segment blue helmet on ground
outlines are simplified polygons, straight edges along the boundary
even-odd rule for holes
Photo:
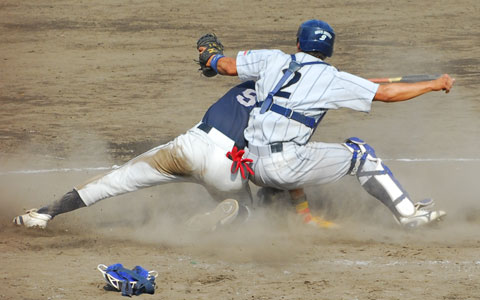
[[[305,22],[301,24],[298,30],[297,35],[297,41],[299,42],[299,46],[302,51],[308,52],[312,51],[321,53],[328,57],[332,56],[334,43],[335,35],[333,28],[327,23],[323,21],[319,20],[312,19]]]

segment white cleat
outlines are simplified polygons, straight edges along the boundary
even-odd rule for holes
[[[50,215],[46,214],[37,213],[37,209],[31,209],[26,211],[26,214],[18,216],[13,219],[13,223],[18,226],[24,226],[28,228],[33,227],[38,227],[43,229],[46,228],[47,224],[52,218]]]
[[[446,212],[441,210],[429,210],[425,208],[418,208],[415,214],[409,217],[399,217],[399,223],[405,227],[411,229],[428,224],[430,224],[435,221],[441,221],[442,217],[446,216]]]
[[[216,230],[218,226],[222,226],[230,224],[235,220],[238,214],[239,210],[239,205],[237,201],[233,199],[226,199],[218,204],[213,211],[196,215],[187,220],[186,225],[187,229],[192,232],[212,232]]]

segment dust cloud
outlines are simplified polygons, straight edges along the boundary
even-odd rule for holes
[[[294,209],[286,200],[270,207],[259,207],[254,203],[251,217],[248,222],[206,234],[193,234],[186,231],[183,223],[194,214],[211,210],[217,204],[200,185],[188,183],[173,183],[149,188],[103,200],[95,205],[55,217],[48,225],[53,230],[68,230],[81,233],[90,232],[120,239],[134,240],[141,243],[185,247],[196,251],[229,257],[234,260],[286,260],[294,249],[301,249],[302,245],[307,246],[311,238],[328,243],[332,236],[332,230],[326,230],[312,234],[311,229],[302,224],[295,218]],[[477,166],[472,165],[469,173],[465,165],[455,169],[456,164],[440,163],[404,163],[391,161],[389,165],[415,201],[430,196],[436,200],[436,207],[448,211],[445,221],[428,228],[421,229],[422,239],[430,241],[441,241],[446,237],[453,242],[460,242],[474,237],[480,223],[480,206],[475,196],[469,192],[470,182]],[[362,189],[355,177],[347,176],[338,182],[305,189],[314,215],[320,215],[341,225],[341,229],[333,230],[335,238],[358,240],[387,240],[402,243],[417,235],[399,227],[389,210]],[[2,208],[0,212],[1,223],[8,227],[13,217],[27,209],[41,207],[59,198],[74,186],[105,171],[78,172],[70,171],[33,174],[2,173],[0,184]],[[30,164],[27,158],[9,164],[24,170]],[[55,167],[59,169],[71,167],[57,161]],[[441,191],[435,189],[439,183],[443,187]],[[440,172],[447,166],[450,172]],[[409,172],[414,172],[416,176],[408,176]],[[254,194],[258,188],[252,185]],[[445,189],[449,184],[452,189]]]

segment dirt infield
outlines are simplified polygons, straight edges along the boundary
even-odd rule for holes
[[[159,271],[156,294],[141,298],[168,299],[480,299],[480,211],[478,173],[480,166],[480,107],[478,87],[480,55],[480,4],[479,0],[439,1],[334,1],[330,2],[262,0],[193,2],[184,0],[166,1],[21,1],[5,0],[0,3],[0,265],[2,269],[0,299],[119,299],[120,294],[106,290],[96,265],[121,263],[130,268],[139,265]],[[360,136],[374,146],[414,198],[431,197],[448,212],[448,218],[436,226],[409,233],[398,228],[387,210],[360,188],[353,177],[337,183],[306,189],[314,210],[336,220],[342,227],[336,231],[308,229],[296,223],[293,214],[285,208],[257,209],[250,224],[202,236],[189,235],[182,227],[182,222],[194,212],[215,206],[202,187],[190,184],[159,186],[101,202],[95,206],[56,217],[46,230],[27,230],[12,226],[11,218],[27,209],[51,202],[76,185],[155,146],[169,141],[197,123],[210,104],[238,81],[235,77],[202,78],[197,71],[195,43],[200,35],[214,30],[226,46],[226,55],[249,49],[276,48],[288,52],[294,51],[295,34],[300,21],[320,17],[334,26],[337,36],[334,55],[329,62],[341,69],[366,78],[428,73],[449,73],[458,81],[450,94],[433,93],[405,103],[389,104],[375,103],[369,115],[345,110],[329,112],[313,138],[318,141],[339,142],[350,136]]]

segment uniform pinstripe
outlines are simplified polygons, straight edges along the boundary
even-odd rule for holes
[[[342,144],[316,143],[309,141],[315,129],[271,111],[260,114],[260,107],[252,109],[248,126],[245,131],[245,137],[249,144],[249,157],[254,159],[255,176],[251,179],[257,184],[285,189],[293,189],[309,185],[328,183],[337,180],[347,174],[352,156],[352,152]],[[289,77],[280,92],[274,98],[274,103],[319,120],[330,109],[348,108],[363,112],[369,112],[378,85],[348,73],[338,71],[335,67],[325,64],[306,65]],[[238,75],[241,80],[256,80],[257,101],[263,101],[282,77],[291,60],[291,56],[278,50],[252,50],[238,53],[236,62]],[[269,153],[261,150],[275,143],[283,143],[283,151],[278,153]],[[310,55],[301,52],[296,54],[296,61],[302,62],[321,61]]]

